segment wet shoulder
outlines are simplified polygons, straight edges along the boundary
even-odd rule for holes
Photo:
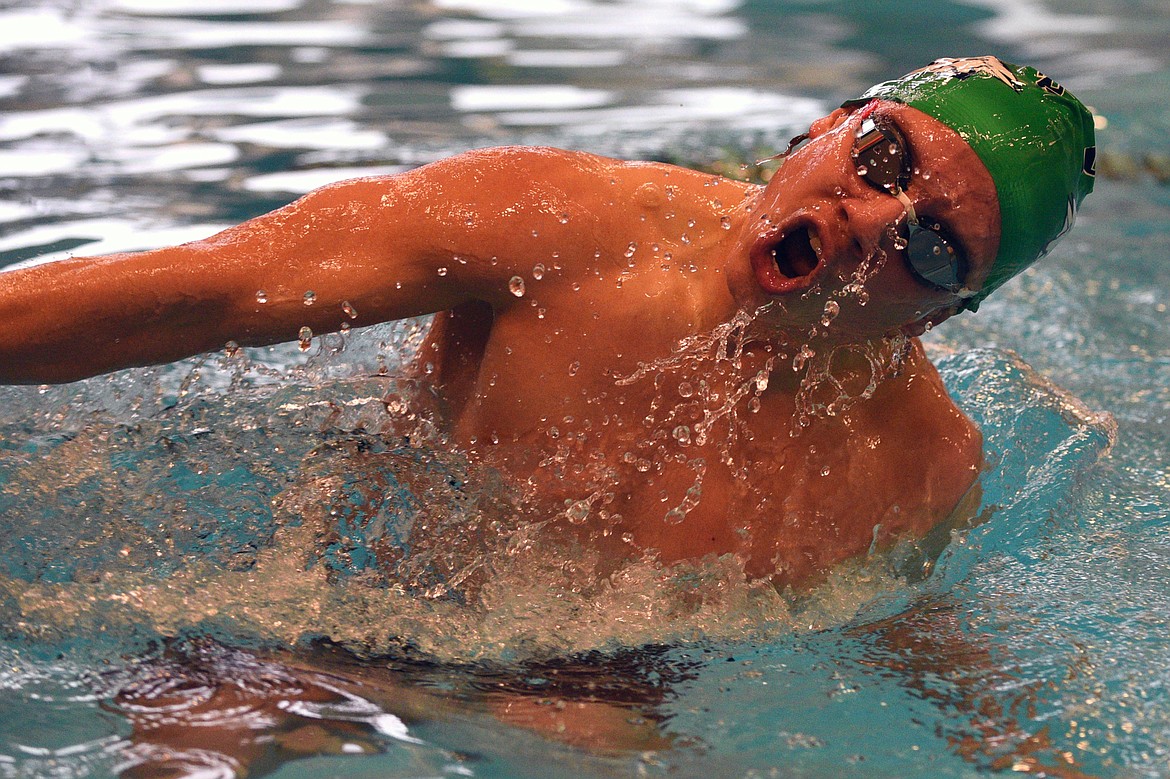
[[[977,478],[983,464],[981,431],[954,402],[947,391],[937,370],[925,354],[920,343],[914,338],[905,368],[899,376],[884,383],[869,405],[873,426],[898,454],[886,464],[894,469],[887,475],[890,480],[911,479],[918,484],[928,516],[941,517],[954,508]]]

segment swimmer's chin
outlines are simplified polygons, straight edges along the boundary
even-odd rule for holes
[[[751,249],[750,258],[752,269],[757,283],[767,295],[782,295],[805,291],[816,284],[825,271],[825,251],[822,239],[815,225],[808,223],[798,223],[762,236]]]

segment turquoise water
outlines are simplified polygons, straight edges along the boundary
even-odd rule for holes
[[[1098,142],[1112,163],[1064,244],[981,308],[932,332],[927,341],[960,405],[984,428],[991,470],[984,479],[986,521],[952,539],[934,565],[912,552],[842,572],[812,598],[786,601],[747,585],[732,570],[632,571],[614,591],[576,591],[560,560],[525,558],[513,569],[495,557],[480,518],[507,505],[507,490],[450,454],[396,370],[425,325],[413,322],[228,358],[218,356],[61,387],[0,390],[0,776],[107,776],[143,754],[142,703],[161,678],[181,692],[168,717],[198,734],[197,702],[217,689],[251,688],[247,706],[216,716],[279,731],[257,714],[305,664],[326,671],[351,694],[344,704],[302,704],[289,718],[342,736],[325,754],[265,766],[279,776],[964,776],[1044,765],[1104,776],[1170,776],[1170,586],[1170,428],[1170,329],[1165,325],[1170,192],[1158,179],[1170,150],[1170,72],[1164,50],[1170,14],[1161,4],[938,3],[925,15],[916,4],[707,0],[656,2],[457,0],[412,5],[306,0],[44,2],[0,5],[0,265],[196,239],[337,178],[403,169],[474,146],[537,141],[609,154],[700,163],[775,148],[810,119],[874,81],[946,54],[995,52],[1051,72],[1109,120]],[[629,727],[622,748],[580,749],[499,716],[499,700],[542,700],[609,705]],[[391,560],[404,525],[426,511],[443,541]],[[483,561],[496,577],[472,598],[467,560]]]

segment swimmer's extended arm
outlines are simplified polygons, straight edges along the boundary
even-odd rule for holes
[[[534,257],[553,254],[550,248],[595,243],[596,214],[568,225],[563,213],[579,217],[592,210],[589,193],[613,161],[544,149],[497,149],[466,154],[393,177],[354,180],[324,187],[283,208],[201,241],[147,252],[71,259],[0,274],[0,383],[62,383],[122,368],[166,362],[223,347],[229,341],[252,346],[296,339],[303,326],[317,333],[335,331],[345,322],[359,326],[447,309],[472,298],[506,306],[512,300],[507,286],[522,257],[530,268]]]

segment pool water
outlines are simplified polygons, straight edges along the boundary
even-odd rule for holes
[[[281,745],[251,767],[278,776],[968,776],[992,771],[1170,776],[1170,425],[1170,330],[1166,323],[1170,93],[1170,10],[1158,3],[939,2],[925,15],[917,4],[744,0],[613,1],[445,0],[414,4],[315,0],[43,0],[0,5],[0,266],[191,240],[275,207],[329,180],[403,170],[478,145],[537,143],[728,169],[769,154],[844,97],[939,56],[993,52],[1053,74],[1108,121],[1099,134],[1102,173],[1073,233],[1044,261],[925,340],[957,402],[983,427],[989,464],[979,524],[842,569],[813,594],[783,596],[747,581],[731,560],[672,570],[633,566],[605,586],[589,586],[589,559],[567,559],[508,522],[510,488],[444,448],[437,413],[402,371],[427,322],[395,323],[232,356],[214,355],[57,388],[0,388],[0,777],[109,776],[187,738],[188,767],[223,776],[233,763],[198,737],[210,722]],[[328,701],[289,692],[328,689]]]

